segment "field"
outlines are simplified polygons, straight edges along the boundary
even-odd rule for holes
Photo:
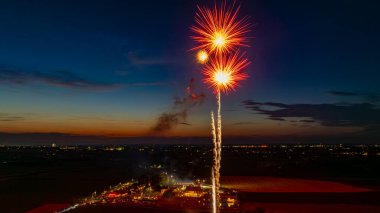
[[[238,189],[239,191],[252,192],[368,192],[374,190],[361,187],[353,186],[337,182],[305,179],[275,178],[277,177],[264,177],[242,176],[226,176],[228,177],[223,177],[221,182],[223,187],[230,188]]]
[[[373,188],[369,188],[331,181],[304,179],[297,179],[270,177],[237,176],[222,177],[222,186],[228,188],[235,188],[239,190],[239,199],[241,203],[241,208],[245,211],[280,213],[318,213],[333,212],[360,213],[364,212],[369,213],[375,213],[380,212],[380,202],[376,199],[380,196],[380,192]]]

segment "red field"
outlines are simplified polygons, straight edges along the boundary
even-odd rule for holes
[[[377,198],[380,194],[375,190],[353,186],[337,182],[316,180],[296,179],[268,177],[235,176],[233,177],[222,177],[222,186],[228,188],[234,188],[240,190],[241,208],[244,212],[259,212],[282,213],[335,213],[339,212],[352,213],[375,213],[380,212],[380,207]]]
[[[378,206],[355,205],[347,204],[315,204],[293,203],[254,203],[255,208],[260,208],[265,209],[265,212],[276,213],[342,213],[380,213],[380,207]]]
[[[30,211],[25,212],[28,213],[54,213],[59,210],[61,210],[65,208],[69,207],[69,204],[46,204]]]
[[[309,180],[303,179],[290,179],[286,178],[264,177],[240,176],[225,176],[227,177],[222,177],[221,181],[222,187],[238,189],[239,191],[252,192],[367,192],[372,191],[371,189],[363,188],[330,181]]]

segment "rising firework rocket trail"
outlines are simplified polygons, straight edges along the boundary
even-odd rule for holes
[[[222,135],[221,116],[221,104],[220,91],[218,91],[217,96],[217,107],[218,105],[217,114],[217,162],[216,166],[217,176],[218,174],[216,181],[215,179],[216,185],[216,187],[218,190],[216,194],[217,199],[219,200],[220,198],[219,194],[220,184],[220,177],[221,159],[221,153]]]
[[[218,158],[219,160],[218,153],[219,153],[215,126],[215,120],[213,111],[211,111],[211,130],[213,146],[213,154],[214,158],[213,158],[212,177],[212,195],[213,213],[216,213],[218,204],[218,200],[217,197],[219,197],[219,192],[215,189],[217,189],[217,185],[216,180],[219,180],[219,174],[217,168],[218,163],[219,165]]]
[[[236,7],[235,2],[230,6],[227,5],[226,1],[222,1],[219,7],[216,3],[212,9],[198,6],[198,11],[195,17],[196,26],[190,27],[194,34],[191,38],[199,44],[191,50],[199,50],[197,54],[197,59],[200,64],[204,64],[202,71],[204,78],[204,82],[213,88],[217,101],[217,120],[216,124],[217,128],[215,126],[214,114],[211,111],[211,124],[213,140],[213,151],[212,186],[213,212],[218,212],[220,204],[220,195],[219,197],[220,185],[221,151],[222,145],[222,127],[221,104],[221,93],[227,93],[235,90],[238,85],[239,81],[246,79],[248,75],[241,71],[247,67],[250,62],[244,57],[244,54],[240,54],[237,48],[247,46],[247,39],[244,35],[249,31],[250,25],[247,20],[247,16],[241,19],[237,16],[241,6]]]
[[[217,196],[216,193],[215,177],[214,172],[214,168],[212,171],[212,205],[213,213],[216,213],[217,211],[217,205],[218,207],[216,196]]]

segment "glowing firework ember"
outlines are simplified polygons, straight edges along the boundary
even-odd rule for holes
[[[198,50],[197,57],[197,61],[202,64],[204,64],[208,61],[209,57],[207,52],[204,50],[200,50],[199,52]]]
[[[211,58],[209,63],[204,66],[203,73],[205,76],[204,82],[210,85],[210,87],[213,87],[215,92],[221,91],[222,92],[227,92],[231,90],[235,90],[236,86],[238,85],[239,81],[246,79],[248,75],[242,71],[250,62],[237,52],[231,56],[216,56],[215,58]]]
[[[197,25],[194,26],[190,29],[196,34],[191,38],[196,41],[199,45],[192,49],[194,50],[201,49],[206,49],[211,53],[215,51],[219,54],[220,53],[226,53],[231,50],[235,46],[247,46],[247,38],[243,35],[249,31],[250,25],[247,20],[247,16],[241,19],[238,19],[237,15],[240,9],[240,6],[235,7],[235,4],[232,4],[229,8],[224,0],[219,8],[216,4],[213,9],[205,7],[198,7],[198,11],[195,17],[195,21]]]

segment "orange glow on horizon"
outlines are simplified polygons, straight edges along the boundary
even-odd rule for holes
[[[11,125],[0,123],[0,127],[4,132],[17,134],[30,133],[39,133],[44,134],[55,133],[84,136],[117,137],[144,137],[149,136],[149,128],[151,124],[147,123],[142,126],[132,126],[125,123],[118,123],[117,126],[113,127],[100,125],[91,125],[89,121],[87,125],[77,125],[67,122],[64,124],[57,121],[53,123],[47,123],[35,122],[25,125],[20,123]],[[300,129],[294,126],[288,125],[278,126],[272,121],[259,117],[257,120],[259,124],[237,125],[232,125],[233,121],[227,124],[228,128],[225,128],[224,135],[227,136],[251,136],[251,132],[253,131],[257,132],[257,136],[268,136],[272,137],[292,134],[304,136],[305,135],[327,135],[345,134],[360,131],[360,127],[333,127],[335,128],[321,126],[319,125],[309,129]],[[209,137],[208,124],[198,121],[196,125],[190,128],[188,126],[182,125],[178,126],[174,129],[161,135],[163,137]],[[123,127],[127,124],[128,128]]]

